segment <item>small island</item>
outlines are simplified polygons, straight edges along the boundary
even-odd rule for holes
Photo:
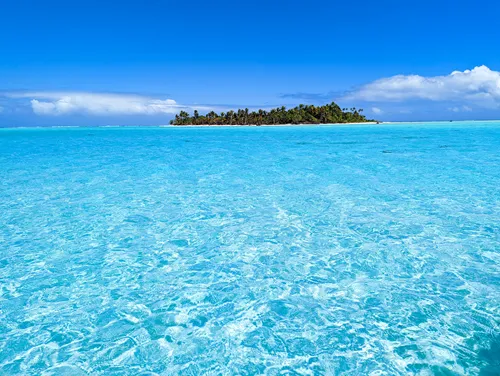
[[[261,109],[257,111],[249,112],[248,108],[235,111],[232,110],[218,114],[213,111],[201,116],[196,109],[191,117],[186,111],[182,111],[173,118],[170,122],[171,125],[273,125],[292,124],[322,124],[345,123],[356,123],[375,122],[375,120],[369,120],[362,114],[363,110],[354,108],[347,109],[347,108],[342,109],[334,102],[323,106],[305,105],[302,104],[293,108],[288,109],[284,106],[266,111]]]

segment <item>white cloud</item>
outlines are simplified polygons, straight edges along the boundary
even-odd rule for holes
[[[500,72],[494,71],[483,65],[470,70],[460,71],[455,71],[448,75],[443,76],[425,77],[417,75],[397,75],[392,77],[380,79],[365,85],[345,96],[345,99],[373,102],[384,102],[391,101],[398,102],[408,100],[446,101],[472,103],[485,107],[495,108],[500,107]]]
[[[175,114],[182,110],[190,110],[195,109],[202,110],[210,110],[210,107],[198,106],[190,106],[178,104],[175,100],[169,99],[158,99],[137,95],[78,92],[28,92],[24,93],[12,93],[8,94],[9,97],[18,98],[28,98],[35,113],[39,115],[64,115],[78,113],[84,113],[92,115],[144,115]]]
[[[457,106],[449,108],[450,111],[455,112],[471,112],[472,110],[472,108],[468,106],[464,105],[463,106],[457,107]]]
[[[376,107],[372,107],[371,109],[374,114],[382,114],[383,112],[380,108]]]

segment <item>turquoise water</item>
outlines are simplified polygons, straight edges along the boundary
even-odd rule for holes
[[[445,123],[404,125],[253,128],[148,128],[0,129],[0,374],[45,375],[233,375],[411,375],[500,375],[500,123]]]

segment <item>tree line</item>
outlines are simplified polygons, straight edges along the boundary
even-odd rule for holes
[[[266,111],[261,109],[257,111],[250,112],[248,108],[235,111],[231,110],[226,112],[217,113],[213,111],[201,116],[196,109],[191,117],[186,111],[182,111],[169,123],[173,125],[254,125],[303,124],[316,124],[347,123],[364,122],[373,121],[367,119],[362,113],[364,109],[356,109],[355,107],[342,109],[334,102],[323,106],[305,105],[302,104],[293,108],[288,109],[284,106]]]

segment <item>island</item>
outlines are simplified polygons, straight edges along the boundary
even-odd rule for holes
[[[226,112],[217,113],[213,111],[209,112],[205,115],[200,115],[198,111],[194,110],[193,117],[185,111],[181,111],[174,119],[170,121],[170,125],[178,125],[182,126],[193,125],[270,125],[297,124],[322,124],[345,123],[358,123],[375,122],[375,120],[369,120],[362,114],[363,110],[354,107],[349,109],[346,108],[342,109],[334,102],[322,106],[306,105],[302,104],[293,108],[288,109],[284,106],[267,111],[262,109],[250,112],[248,108],[235,111],[231,110]]]

